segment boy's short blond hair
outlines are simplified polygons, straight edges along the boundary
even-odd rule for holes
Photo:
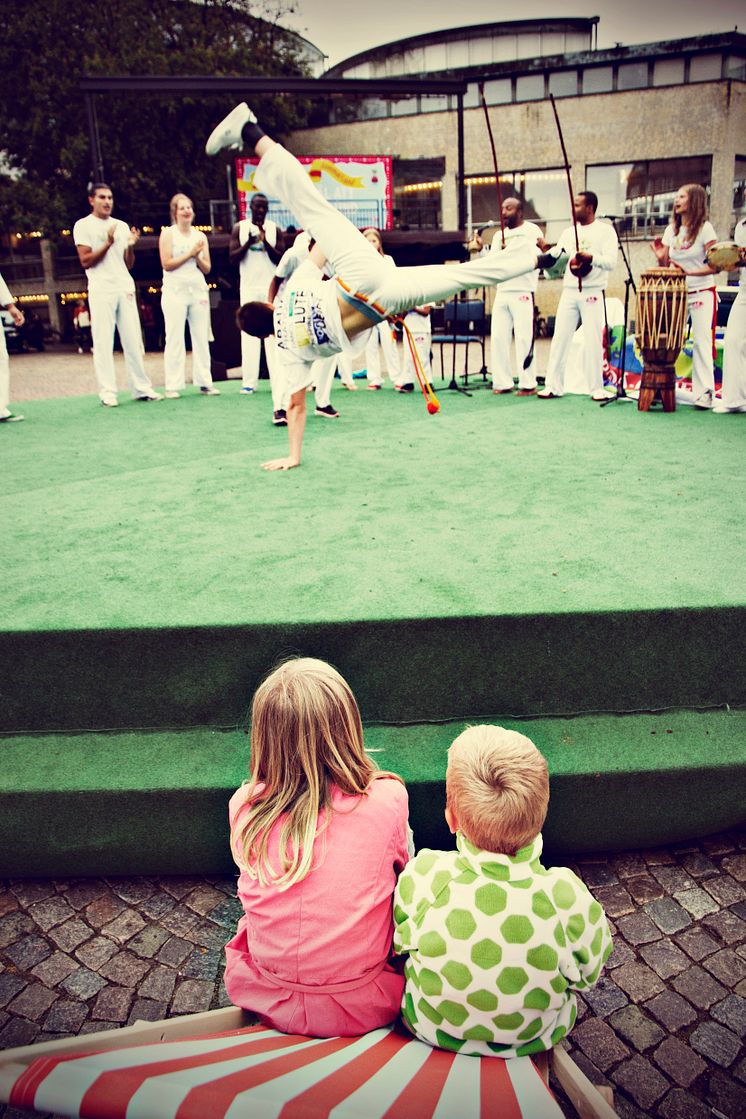
[[[446,784],[447,804],[457,819],[459,831],[475,846],[488,851],[512,855],[532,841],[540,832],[547,813],[549,797],[549,781],[546,761],[532,741],[518,732],[497,726],[480,725],[468,728],[454,740],[449,750]]]

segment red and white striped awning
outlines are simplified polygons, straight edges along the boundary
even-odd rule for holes
[[[311,1039],[254,1026],[242,1030],[79,1055],[36,1058],[15,1081],[8,1097],[11,1106],[84,1119],[489,1119],[563,1119],[561,1111],[530,1059],[476,1058],[433,1049],[395,1028],[378,1030],[358,1038]]]

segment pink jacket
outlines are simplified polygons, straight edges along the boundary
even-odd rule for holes
[[[332,822],[315,844],[314,865],[307,877],[283,892],[272,886],[262,886],[242,870],[237,887],[245,912],[234,938],[226,947],[225,987],[234,1004],[256,1012],[266,1023],[279,1030],[316,1036],[347,1036],[366,1032],[390,1022],[398,1015],[404,978],[387,963],[392,941],[392,900],[398,874],[407,862],[408,797],[405,787],[395,779],[375,778],[364,796],[354,797],[332,790]],[[245,786],[232,795],[229,808],[231,827],[247,803]],[[279,865],[277,842],[280,822],[276,823],[270,836],[269,853],[274,866]]]

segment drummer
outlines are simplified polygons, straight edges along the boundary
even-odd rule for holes
[[[700,184],[686,184],[679,189],[674,198],[671,220],[662,237],[653,240],[652,247],[661,268],[671,264],[685,272],[693,343],[692,384],[694,406],[703,409],[712,408],[714,400],[714,371],[713,348],[717,301],[715,286],[711,278],[718,271],[706,261],[706,250],[717,241],[717,236],[708,216],[706,192]]]
[[[721,401],[713,410],[718,413],[739,412],[746,412],[746,267],[741,266],[738,293],[729,313],[726,330],[723,358],[723,377]],[[741,248],[742,253],[746,252],[746,218],[737,223],[734,234],[735,244]]]

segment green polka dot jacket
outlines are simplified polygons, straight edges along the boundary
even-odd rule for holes
[[[511,857],[478,849],[458,833],[456,852],[422,850],[400,875],[394,898],[394,950],[406,956],[402,1016],[413,1034],[434,1046],[474,1055],[523,1056],[552,1048],[572,1028],[576,1015],[575,991],[594,986],[613,945],[604,912],[577,876],[566,868],[545,869],[541,864],[542,836]]]

